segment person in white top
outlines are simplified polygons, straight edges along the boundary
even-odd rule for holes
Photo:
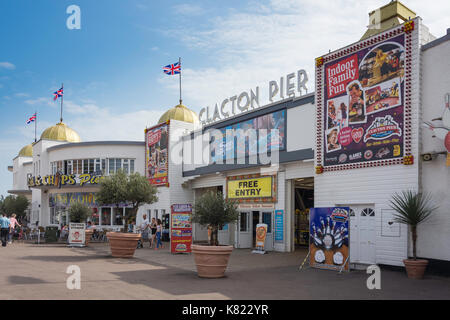
[[[149,246],[151,246],[149,235],[150,224],[146,214],[143,214],[143,220],[140,225],[140,229],[139,227],[142,237],[141,249],[142,248],[145,241],[147,241],[149,242]]]

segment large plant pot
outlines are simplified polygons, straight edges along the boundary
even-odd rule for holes
[[[428,260],[420,259],[416,260],[410,259],[406,259],[404,260],[403,260],[407,272],[408,278],[415,279],[422,279],[424,275],[425,270],[428,264]]]
[[[106,234],[110,244],[111,251],[112,257],[123,258],[129,258],[133,257],[139,240],[141,238],[141,234],[129,233],[109,232]]]
[[[88,245],[93,233],[93,229],[86,229],[85,232],[85,245],[88,246]]]
[[[228,264],[229,258],[234,246],[216,246],[196,245],[192,245],[191,247],[194,254],[195,264],[196,262],[197,272],[199,277],[208,278],[219,278],[223,277]]]

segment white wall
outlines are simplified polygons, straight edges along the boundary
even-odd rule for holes
[[[439,208],[430,220],[419,226],[418,230],[417,251],[418,256],[426,258],[446,260],[450,260],[450,252],[448,245],[450,242],[450,198],[449,194],[450,186],[450,168],[445,165],[445,155],[440,155],[432,161],[426,162],[421,162],[421,189],[425,192],[431,193],[435,201]],[[450,92],[450,65],[449,61],[450,47],[450,41],[446,41],[434,47],[432,47],[422,52],[422,121],[428,121],[441,116],[444,109],[444,95]],[[434,152],[445,151],[444,142],[437,138],[432,138],[432,132],[426,128],[422,128],[421,145],[421,153],[430,153]],[[433,123],[440,124],[439,120]]]

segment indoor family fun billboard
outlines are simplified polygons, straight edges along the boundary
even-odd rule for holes
[[[310,211],[310,266],[324,269],[341,270],[349,270],[349,207],[327,207],[325,208],[312,208]]]
[[[146,176],[151,184],[157,186],[168,185],[168,152],[169,130],[169,123],[164,123],[145,130],[146,161]]]
[[[324,167],[347,164],[359,163],[400,158],[404,157],[404,145],[405,57],[405,34],[403,33],[394,37],[380,41],[370,41],[371,45],[365,47],[352,53],[348,50],[343,51],[348,53],[328,62],[324,63],[323,86],[323,117],[322,122],[323,159],[322,163]]]

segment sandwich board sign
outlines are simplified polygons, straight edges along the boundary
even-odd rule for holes
[[[70,223],[69,226],[69,246],[79,246],[81,247],[85,245],[85,223]]]

